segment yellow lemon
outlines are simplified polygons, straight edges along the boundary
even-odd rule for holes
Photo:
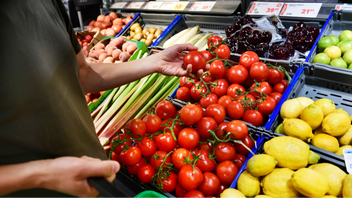
[[[336,58],[340,58],[341,56],[341,51],[339,47],[335,46],[330,46],[326,48],[325,47],[324,53],[328,54],[328,56],[329,56],[331,60]]]
[[[324,176],[312,169],[304,168],[302,168],[298,170],[293,174],[292,175],[292,183],[294,188],[299,192],[304,195],[308,197],[319,197],[323,196],[328,192],[329,188],[329,186],[327,180]]]
[[[333,113],[343,113],[349,117],[349,114],[341,108],[334,110]]]
[[[300,194],[294,188],[292,185],[291,180],[291,176],[295,172],[287,168],[276,168],[269,174],[263,178],[261,185],[262,185],[264,194],[273,197],[300,197]]]
[[[246,196],[252,197],[259,194],[260,192],[260,185],[259,178],[257,177],[255,177],[246,171],[244,171],[240,176],[237,183],[238,190],[240,191]]]
[[[338,198],[335,196],[330,195],[326,195],[322,197],[320,198]]]
[[[352,174],[348,174],[344,179],[343,187],[343,191],[342,194],[344,198],[347,197],[352,197]]]
[[[271,196],[265,195],[258,195],[253,198],[273,198]]]
[[[342,135],[339,139],[339,143],[342,145],[351,145],[352,143],[352,126],[351,126],[344,135]]]
[[[288,168],[295,170],[304,167],[308,166],[309,154],[309,148],[308,144],[297,138],[288,136],[282,136],[280,137],[276,137],[264,143],[264,150],[265,154],[271,155],[278,160],[278,166]]]
[[[322,133],[325,134],[326,134],[328,133],[324,133],[321,126],[319,127],[315,130],[314,131],[314,136]]]
[[[311,143],[315,146],[317,147],[333,153],[337,152],[338,148],[339,148],[339,144],[338,140],[334,137],[330,135],[326,134],[319,134],[315,136],[314,136]]]
[[[273,171],[275,167],[278,162],[275,158],[269,155],[265,154],[258,154],[249,159],[247,165],[246,170],[251,174],[254,176],[258,177],[266,175]]]
[[[351,126],[351,122],[349,118],[349,117],[342,113],[331,113],[324,118],[322,125],[323,132],[327,133],[333,136],[339,136],[344,135]]]
[[[323,111],[324,115],[325,116],[326,116],[331,113],[335,110],[335,103],[329,99],[325,98],[321,99],[320,99],[314,102],[315,106],[316,105]]]
[[[345,178],[346,174],[346,173],[336,166],[328,163],[320,163],[318,164],[312,165],[308,168],[311,169],[312,169],[316,171],[320,174],[324,176],[327,180],[329,187],[329,189],[327,193],[330,195],[337,196],[341,196],[342,194],[342,187],[343,179]]]
[[[310,149],[309,154],[308,164],[315,164],[319,162],[320,158],[320,156],[312,151]]]
[[[300,102],[302,109],[302,110],[311,104],[315,103],[314,102],[313,100],[307,97],[297,97],[299,98],[295,98]]]
[[[286,101],[285,101],[281,107],[280,111],[280,115],[283,119],[286,118],[298,118],[301,113],[303,109],[302,108],[300,102],[296,99],[290,99]]]
[[[220,198],[246,198],[244,194],[243,196],[243,193],[238,190],[231,188],[227,188],[229,189],[225,189],[220,195]]]
[[[340,148],[336,151],[338,152],[335,152],[337,155],[344,156],[343,151],[345,149],[352,149],[352,146],[350,145],[346,145],[339,147]]]
[[[321,124],[324,118],[324,115],[322,111],[319,107],[314,104],[312,104],[303,109],[303,110],[300,116],[301,119],[309,124],[313,130],[319,127]]]
[[[315,137],[314,136],[312,132],[312,129],[308,123],[300,119],[294,118],[290,118],[292,119],[285,119],[283,122],[283,129],[286,135],[296,137],[304,141],[308,141],[309,142],[311,138]]]

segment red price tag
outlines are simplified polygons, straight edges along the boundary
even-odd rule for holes
[[[270,15],[272,14],[277,15],[279,14],[281,9],[283,5],[283,3],[273,3],[267,2],[269,3],[259,2],[253,2],[253,3],[248,13],[246,14],[253,15]]]
[[[297,17],[311,17],[313,18],[317,16],[319,12],[322,5],[322,3],[286,3],[280,15],[280,16]]]
[[[197,2],[193,3],[193,4],[189,10],[190,11],[211,11],[211,10],[215,4],[217,2]]]

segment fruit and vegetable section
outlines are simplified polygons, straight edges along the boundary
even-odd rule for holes
[[[352,72],[348,68],[352,61],[352,34],[350,24],[343,12],[333,10],[325,23],[314,23],[301,21],[287,22],[278,16],[252,17],[248,15],[241,17],[228,17],[170,14],[163,19],[156,20],[157,14],[137,13],[119,34],[105,38],[91,45],[96,34],[78,34],[87,50],[87,62],[120,63],[150,56],[176,44],[190,43],[198,47],[198,51],[185,52],[183,65],[192,64],[193,74],[201,69],[206,72],[198,79],[183,77],[170,77],[159,74],[153,74],[121,87],[100,93],[87,94],[87,102],[100,142],[111,159],[122,163],[121,174],[131,182],[142,189],[156,191],[167,197],[304,197],[320,197],[325,196],[352,197],[352,176],[348,174],[343,155],[352,148]],[[112,13],[100,17],[95,22],[117,24]]]

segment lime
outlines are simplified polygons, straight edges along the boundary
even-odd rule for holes
[[[343,60],[348,64],[351,64],[352,62],[352,49],[347,51],[346,51],[343,56]],[[347,68],[347,64],[346,67],[344,68]]]
[[[330,65],[333,66],[343,68],[347,68],[347,63],[341,58],[336,58],[332,60],[331,59]]]
[[[323,53],[320,53],[316,55],[313,60],[313,63],[317,63],[328,64],[330,63],[330,58],[327,54]]]
[[[339,47],[340,49],[342,54],[351,49],[352,49],[352,41],[348,40],[346,40],[342,42]]]
[[[342,42],[342,41],[338,43],[337,46],[338,47],[340,48],[340,46]]]
[[[348,40],[352,40],[352,31],[348,30],[344,30],[344,31],[340,33],[339,38],[340,41]]]
[[[330,35],[329,38],[331,38],[333,41],[333,45],[335,45],[336,46],[339,42],[339,38],[338,37],[334,35]]]
[[[340,58],[341,56],[341,51],[339,47],[335,46],[331,46],[327,47],[324,51],[324,53],[326,53],[332,61],[332,59]]]
[[[325,37],[321,38],[318,42],[318,47],[320,51],[324,51],[325,49],[326,48],[333,45],[333,40],[329,37]]]
[[[352,69],[352,63],[351,63],[348,68],[348,69]]]

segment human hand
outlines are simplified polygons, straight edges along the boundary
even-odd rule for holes
[[[96,197],[99,193],[96,189],[88,184],[87,177],[105,177],[108,181],[112,182],[115,178],[117,172],[119,171],[120,167],[119,163],[115,161],[103,161],[99,159],[84,156],[80,158],[74,157],[62,157],[51,160],[46,168],[48,173],[46,176],[42,187],[52,190],[68,194],[75,196],[84,197]]]
[[[186,76],[197,79],[201,77],[204,71],[200,70],[195,74],[192,73],[192,65],[190,64],[186,66],[183,65],[183,59],[186,54],[182,53],[184,51],[194,51],[198,49],[198,48],[190,44],[178,44],[164,50],[157,55],[157,61],[156,59],[157,67],[157,71],[162,74],[169,76]],[[206,68],[209,68],[209,64],[207,64]]]

